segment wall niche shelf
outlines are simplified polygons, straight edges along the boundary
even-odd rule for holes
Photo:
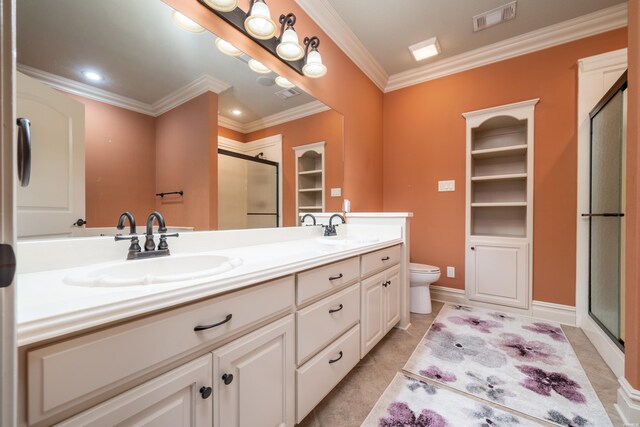
[[[324,155],[325,141],[301,146],[293,147],[296,157],[296,194],[297,218],[299,219],[300,215],[309,212],[319,212],[324,211],[325,189],[325,159]]]
[[[463,114],[466,120],[467,131],[466,234],[466,295],[469,300],[517,308],[530,314],[531,299],[533,210],[533,174],[534,112],[538,99]]]

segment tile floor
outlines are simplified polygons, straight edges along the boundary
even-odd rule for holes
[[[442,303],[434,302],[433,313],[429,315],[411,315],[411,327],[406,331],[394,329],[373,349],[299,425],[306,427],[353,427],[360,426],[396,373],[400,371],[442,307]],[[600,399],[607,410],[614,426],[622,426],[622,423],[612,404],[616,401],[617,380],[580,328],[563,327]]]

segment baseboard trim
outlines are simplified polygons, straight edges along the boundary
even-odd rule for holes
[[[624,425],[635,426],[640,425],[640,391],[633,388],[625,378],[619,378],[620,387],[618,390],[618,399],[617,404],[614,405],[616,409],[623,421]]]
[[[461,304],[466,304],[465,292],[464,290],[440,286],[435,285],[431,285],[430,288],[431,298],[433,301],[437,301],[446,303]]]
[[[571,306],[540,301],[534,301],[532,303],[532,317],[555,322],[571,326],[576,326],[576,307]]]

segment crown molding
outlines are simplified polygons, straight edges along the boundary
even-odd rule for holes
[[[50,86],[62,91],[70,93],[118,107],[156,117],[208,91],[219,93],[230,88],[231,86],[207,74],[203,74],[190,83],[182,87],[154,103],[149,104],[82,83],[22,64],[17,64],[17,70]]]
[[[627,7],[626,2],[618,5],[540,29],[436,62],[432,64],[395,74],[390,76],[384,92],[388,92],[464,71],[548,48],[623,27],[627,26]]]
[[[327,0],[295,0],[298,4],[334,42],[364,73],[377,86],[384,91],[388,78],[388,74],[381,65],[366,48],[360,40],[353,32]]]
[[[241,123],[221,115],[218,115],[218,126],[219,126],[232,130],[242,133],[246,133],[244,125]]]
[[[492,115],[497,115],[504,112],[512,112],[517,109],[531,107],[535,106],[539,101],[539,97],[534,99],[493,107],[491,107],[475,111],[462,113],[462,116],[467,119],[474,118],[479,116]]]
[[[246,134],[284,123],[288,122],[330,110],[330,108],[318,100],[296,107],[244,124],[238,122],[220,115],[218,117],[218,124],[223,127]]]
[[[616,66],[623,64],[626,66],[628,59],[628,48],[618,50],[605,53],[584,58],[578,60],[580,71],[586,73],[604,70]]]

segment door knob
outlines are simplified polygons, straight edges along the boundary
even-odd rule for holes
[[[80,218],[76,221],[76,222],[72,224],[73,226],[80,227],[87,224],[87,223],[84,219]]]

